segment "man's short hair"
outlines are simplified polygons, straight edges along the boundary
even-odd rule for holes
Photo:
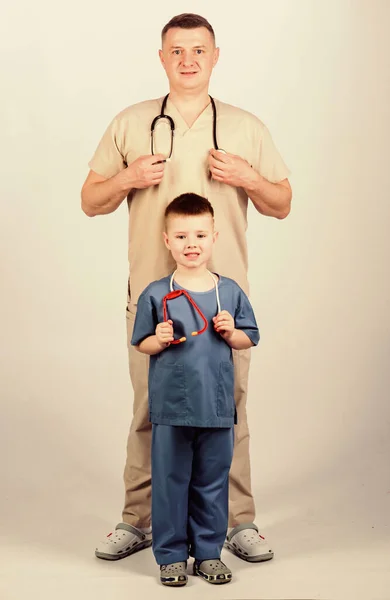
[[[184,193],[177,197],[166,207],[165,214],[165,220],[167,221],[168,217],[172,215],[185,216],[196,216],[205,214],[209,214],[214,219],[214,210],[210,202],[206,198],[194,193]]]
[[[172,18],[164,27],[161,35],[163,40],[168,30],[173,28],[192,29],[204,27],[210,32],[215,42],[215,34],[213,28],[209,22],[203,17],[199,15],[191,13],[183,13]]]

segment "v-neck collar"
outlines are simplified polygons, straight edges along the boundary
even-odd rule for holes
[[[183,134],[189,131],[197,129],[199,125],[201,125],[204,120],[207,119],[212,111],[211,100],[209,103],[200,114],[194,122],[190,128],[179,111],[170,99],[168,95],[165,112],[167,114],[173,118],[175,125],[175,130]]]

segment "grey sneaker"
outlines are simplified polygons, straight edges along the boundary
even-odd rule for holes
[[[187,562],[183,561],[182,562],[178,562],[160,566],[160,580],[163,585],[170,586],[183,586],[187,584],[188,578],[186,571],[187,566]]]
[[[202,577],[207,581],[212,584],[221,584],[230,582],[232,578],[232,572],[221,560],[217,559],[209,559],[207,560],[199,561],[195,560],[193,570],[194,575],[198,575]]]
[[[152,536],[151,529],[142,530],[125,523],[120,523],[116,527],[114,531],[110,533],[107,537],[98,544],[95,551],[95,556],[101,559],[115,561],[126,557],[152,545]]]
[[[260,534],[256,525],[252,523],[247,523],[237,526],[228,532],[224,546],[240,558],[249,562],[261,562],[270,560],[274,557],[274,553],[265,538]]]

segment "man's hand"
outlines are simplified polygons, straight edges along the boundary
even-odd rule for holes
[[[233,318],[228,311],[224,310],[218,313],[216,317],[213,318],[214,326],[215,331],[219,333],[226,341],[231,338],[235,330],[235,323]]]
[[[163,347],[168,347],[174,339],[173,334],[173,320],[169,320],[166,322],[162,322],[157,325],[155,332],[156,338],[158,343]]]
[[[157,154],[155,155],[145,155],[138,158],[133,162],[122,172],[123,182],[128,189],[144,189],[161,183],[164,174],[165,164],[165,157],[161,154]]]
[[[244,188],[248,187],[255,181],[257,174],[247,161],[237,155],[226,153],[212,149],[209,152],[208,162],[211,175],[213,179],[234,187],[240,187]]]

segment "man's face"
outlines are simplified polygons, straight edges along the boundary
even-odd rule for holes
[[[219,49],[215,47],[213,36],[205,27],[200,27],[193,29],[189,29],[175,28],[169,29],[164,38],[162,48],[159,52],[161,62],[166,72],[171,88],[177,91],[195,90],[200,89],[207,88],[213,68],[217,62],[219,54]]]
[[[200,215],[192,216],[170,215],[167,220],[166,231],[164,234],[164,239],[166,246],[171,252],[173,258],[178,265],[191,269],[206,265],[211,256],[213,246],[217,238],[217,234],[214,230],[214,222],[212,216],[208,213]]]

